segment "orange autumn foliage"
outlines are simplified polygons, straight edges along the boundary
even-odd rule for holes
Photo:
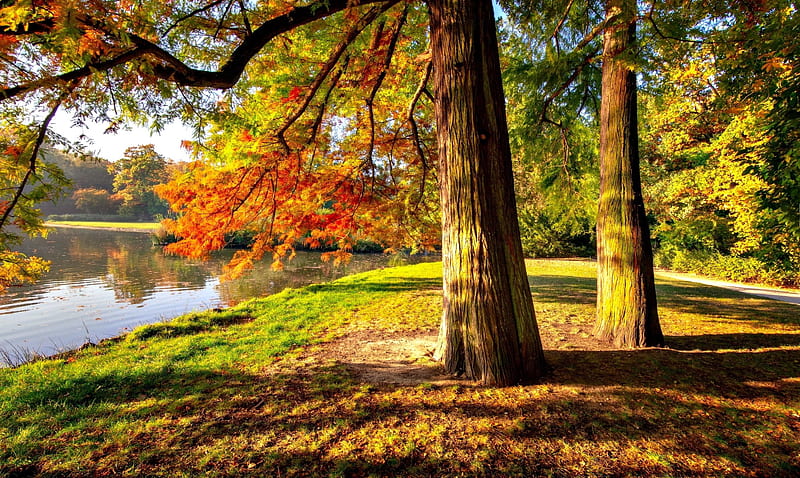
[[[226,237],[243,230],[253,236],[252,248],[237,251],[226,272],[229,277],[238,275],[269,254],[276,269],[298,246],[324,250],[323,259],[346,260],[357,241],[370,240],[391,251],[405,246],[416,250],[433,248],[441,242],[434,154],[431,103],[420,99],[414,88],[429,71],[426,64],[417,62],[420,46],[398,28],[409,23],[407,10],[397,10],[372,26],[358,20],[346,27],[352,29],[351,44],[317,38],[312,47],[302,32],[254,66],[254,84],[247,99],[215,119],[210,137],[195,146],[202,159],[192,164],[185,173],[157,189],[157,193],[169,202],[178,219],[165,220],[165,227],[181,240],[167,247],[168,252],[198,258],[226,246]],[[370,55],[346,57],[347,48],[370,50]],[[413,107],[419,107],[413,133],[407,116]]]

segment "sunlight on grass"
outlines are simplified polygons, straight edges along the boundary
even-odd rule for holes
[[[132,222],[110,222],[88,221],[48,221],[46,225],[53,226],[69,226],[93,228],[114,229],[120,229],[141,230],[154,231],[160,228],[161,224],[157,222],[146,223]]]
[[[530,261],[528,265],[537,313],[551,373],[538,383],[504,388],[482,388],[468,382],[400,384],[370,381],[354,371],[353,364],[323,355],[343,345],[345,336],[393,338],[435,334],[441,315],[441,264],[426,264],[375,271],[254,300],[225,311],[192,313],[170,322],[146,326],[126,336],[78,352],[0,372],[0,475],[229,476],[595,476],[796,476],[800,471],[800,328],[796,306],[672,280],[658,280],[661,317],[668,348],[619,351],[593,340],[594,264],[580,261]]]

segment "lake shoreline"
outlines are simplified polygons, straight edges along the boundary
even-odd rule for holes
[[[139,227],[116,227],[118,226],[111,227],[97,226],[81,225],[65,224],[46,222],[45,226],[54,228],[73,229],[77,229],[94,230],[116,232],[127,232],[151,234],[155,231],[155,229],[151,229]]]
[[[24,363],[28,357],[46,357],[113,337],[144,324],[163,321],[194,311],[226,307],[252,298],[270,295],[287,288],[298,288],[314,283],[328,282],[343,276],[383,267],[401,261],[382,254],[356,254],[348,264],[323,263],[318,252],[298,251],[294,259],[286,262],[284,271],[273,271],[268,260],[254,264],[254,269],[236,280],[220,282],[219,278],[235,251],[223,250],[213,253],[205,261],[164,254],[161,247],[154,247],[151,237],[140,230],[118,231],[109,228],[63,227],[57,226],[48,236],[28,239],[20,246],[20,252],[51,261],[50,271],[34,284],[10,288],[0,299],[0,363]],[[405,258],[409,263],[436,260],[439,256]]]

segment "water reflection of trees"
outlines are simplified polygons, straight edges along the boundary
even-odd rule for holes
[[[220,300],[223,304],[231,305],[248,298],[263,296],[275,293],[287,288],[297,288],[313,283],[328,281],[344,275],[344,271],[352,269],[352,265],[344,266],[336,266],[330,263],[322,263],[319,254],[303,252],[298,252],[294,259],[286,262],[284,270],[280,271],[272,270],[269,261],[256,263],[252,270],[236,280],[223,282],[218,285]]]
[[[381,254],[355,254],[348,264],[336,265],[331,262],[322,262],[319,253],[298,251],[294,259],[285,263],[284,271],[272,271],[269,261],[256,264],[253,270],[236,280],[221,283],[218,287],[220,300],[223,304],[231,305],[249,298],[263,296],[275,293],[287,288],[297,288],[313,283],[319,283],[334,280],[345,275],[353,274],[370,270],[387,265],[388,257]],[[410,260],[416,262],[436,259],[432,257],[418,257]]]
[[[208,280],[219,274],[221,267],[219,261],[193,262],[181,258],[165,256],[159,247],[151,247],[149,237],[145,234],[79,230],[58,230],[48,242],[54,258],[53,274],[47,276],[50,281],[69,281],[78,277],[95,276],[112,289],[117,300],[135,304],[141,303],[159,289],[202,289]]]
[[[116,300],[134,304],[141,304],[159,290],[192,290],[204,288],[221,274],[223,266],[231,257],[233,251],[220,251],[207,261],[190,260],[182,257],[165,256],[160,247],[153,247],[147,234],[75,229],[58,229],[45,240],[30,241],[28,252],[40,254],[54,262],[46,281],[50,283],[80,283],[88,278],[96,278],[114,292]],[[388,258],[379,254],[355,255],[349,264],[339,266],[321,261],[318,253],[298,252],[294,260],[287,262],[284,271],[272,271],[268,261],[256,264],[255,269],[236,280],[222,283],[217,286],[219,299],[222,304],[232,305],[248,298],[269,295],[289,287],[296,288],[312,283],[330,281],[342,276],[376,268],[387,264]]]
[[[123,238],[117,238],[113,247],[108,247],[107,270],[104,280],[114,291],[116,299],[134,304],[141,303],[159,289],[196,289],[203,288],[208,280],[219,274],[219,264],[213,261],[205,262],[193,261],[164,255],[159,247],[144,247],[140,244],[133,244]]]

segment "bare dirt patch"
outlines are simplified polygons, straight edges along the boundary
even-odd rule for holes
[[[437,332],[432,330],[404,331],[389,331],[378,329],[368,329],[355,331],[334,340],[310,348],[304,352],[306,361],[310,359],[319,365],[328,365],[332,363],[341,365],[361,381],[372,384],[393,384],[411,386],[422,384],[446,385],[465,382],[444,374],[442,367],[432,357],[437,338]]]

